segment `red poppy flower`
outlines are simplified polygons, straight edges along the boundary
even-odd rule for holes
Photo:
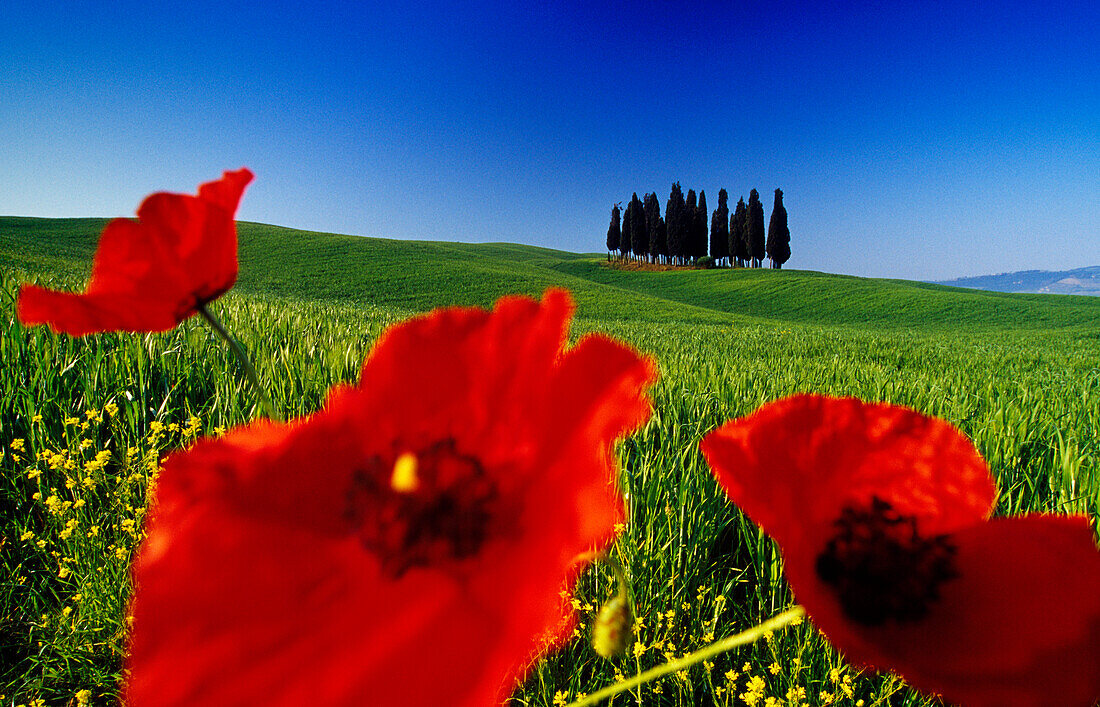
[[[769,403],[751,415],[728,423],[704,438],[701,447],[719,483],[734,502],[780,544],[791,589],[822,632],[853,663],[897,672],[915,687],[968,707],[1089,706],[1100,696],[1100,557],[1086,516],[1038,515],[989,520],[997,491],[986,464],[965,436],[946,423],[897,406],[805,395]]]
[[[54,330],[76,336],[103,331],[155,332],[169,330],[195,313],[198,307],[221,296],[233,286],[237,277],[237,241],[234,218],[241,195],[254,176],[248,169],[224,173],[222,179],[201,185],[197,196],[159,192],[146,198],[138,209],[137,220],[122,218],[112,220],[101,235],[94,260],[91,277],[84,293],[59,292],[31,285],[22,287],[17,302],[17,316],[24,325],[47,324]]]
[[[651,411],[644,389],[655,377],[654,362],[603,335],[587,335],[566,352],[562,349],[573,306],[567,293],[549,290],[541,303],[520,296],[501,299],[493,312],[451,307],[388,329],[364,363],[359,386],[335,388],[322,412],[291,423],[257,422],[168,458],[160,475],[145,542],[134,563],[133,627],[124,693],[129,704],[270,704],[487,705],[502,702],[545,639],[564,639],[562,591],[579,553],[608,545],[625,511],[616,487],[612,441],[642,425]]]

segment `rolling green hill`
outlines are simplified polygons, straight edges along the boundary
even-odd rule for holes
[[[785,322],[881,329],[911,328],[956,330],[1100,328],[1100,298],[993,293],[898,280],[869,279],[807,271],[719,270],[653,272],[625,271],[607,267],[604,257],[514,244],[472,244],[426,241],[402,241],[312,232],[242,221],[239,225],[240,277],[238,291],[299,299],[366,303],[415,312],[444,304],[487,305],[506,292],[537,294],[551,285],[572,289],[584,318],[705,323]],[[86,277],[104,219],[47,219],[0,216],[0,266]]]
[[[516,690],[515,703],[545,707],[664,663],[672,651],[688,653],[767,619],[791,604],[778,549],[726,498],[699,452],[699,440],[715,427],[780,397],[809,392],[903,405],[948,421],[974,442],[997,481],[996,514],[1087,513],[1100,522],[1100,298],[1000,294],[917,283],[793,271],[743,270],[644,272],[609,269],[602,254],[577,254],[519,245],[407,242],[307,232],[253,223],[240,223],[240,284],[213,308],[248,352],[277,411],[291,420],[319,410],[333,385],[353,382],[378,335],[413,311],[451,303],[490,304],[504,292],[538,293],[551,284],[571,288],[581,307],[572,335],[597,330],[631,344],[655,359],[661,376],[651,391],[654,413],[644,428],[616,446],[627,518],[613,551],[627,578],[636,624],[630,653],[609,661],[594,654],[583,631],[538,664]],[[0,654],[0,690],[9,704],[75,704],[86,689],[93,705],[118,703],[127,638],[131,554],[141,541],[150,491],[165,453],[259,417],[258,402],[227,348],[197,316],[161,334],[102,333],[79,338],[19,324],[13,306],[19,281],[38,276],[53,286],[79,287],[89,271],[103,219],[0,218],[0,576]],[[637,690],[637,700],[651,707],[733,703],[751,681],[766,681],[767,696],[784,700],[793,688],[816,696],[846,686],[848,698],[820,703],[932,707],[940,702],[908,691],[894,676],[852,671],[809,621]],[[598,562],[573,590],[580,624],[591,625],[618,579]]]

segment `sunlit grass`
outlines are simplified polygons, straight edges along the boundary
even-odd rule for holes
[[[653,392],[656,413],[644,429],[619,446],[629,519],[613,552],[625,570],[635,604],[635,638],[623,657],[605,662],[587,647],[587,634],[600,605],[616,591],[612,573],[599,562],[583,577],[573,598],[581,618],[575,637],[562,651],[539,664],[515,694],[516,705],[558,705],[759,623],[792,604],[775,546],[729,504],[712,479],[696,446],[703,435],[731,417],[747,414],[768,400],[804,390],[904,404],[953,422],[975,441],[1000,481],[997,513],[1100,511],[1100,338],[1076,328],[972,333],[957,327],[930,331],[739,322],[718,324],[616,318],[581,319],[574,334],[596,329],[626,340],[657,357],[663,375]],[[127,626],[128,558],[141,539],[145,501],[164,453],[257,416],[257,402],[224,347],[196,318],[162,335],[99,335],[76,339],[14,322],[15,276],[5,275],[0,291],[0,565],[0,692],[3,704],[76,703],[79,693],[96,705],[116,700]],[[409,314],[407,309],[231,293],[213,308],[251,353],[276,405],[289,417],[317,410],[331,384],[354,380],[370,344],[385,327]],[[754,644],[615,698],[616,705],[772,704],[931,705],[890,676],[860,675],[848,667],[807,622]]]

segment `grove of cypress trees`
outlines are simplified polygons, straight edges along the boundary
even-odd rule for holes
[[[651,262],[655,262],[659,259],[661,249],[659,244],[658,237],[660,214],[660,210],[659,199],[655,193],[647,193],[644,198],[643,207],[645,215],[649,240],[649,254]]]
[[[748,207],[749,240],[750,252],[753,262],[753,267],[760,267],[765,256],[765,230],[763,210],[757,189],[751,189]]]
[[[607,239],[606,243],[608,252],[608,259],[610,262],[611,253],[618,250],[621,231],[620,224],[620,209],[618,204],[615,204],[612,209],[611,220],[607,235]]]
[[[646,218],[643,205],[635,192],[627,209],[631,212],[631,248],[634,255],[640,258],[648,257],[648,234]]]
[[[766,246],[767,255],[771,259],[773,268],[780,269],[790,256],[790,235],[787,223],[787,213],[782,202],[782,191],[778,187],[775,191],[775,198],[771,215],[769,222]]]
[[[718,194],[718,207],[714,212],[711,219],[710,238],[710,255],[717,261],[730,258],[729,237],[729,225],[728,196],[726,191],[723,187]]]
[[[673,262],[678,258],[682,259],[685,254],[685,243],[687,236],[687,219],[685,218],[687,209],[679,181],[672,184],[669,200],[666,207],[667,241],[668,253]]]
[[[746,235],[747,231],[747,208],[743,197],[741,197],[731,218],[730,225],[729,245],[732,257],[736,260],[738,265],[744,267],[749,257]]]

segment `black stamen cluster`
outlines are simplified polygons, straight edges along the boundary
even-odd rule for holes
[[[929,606],[939,599],[939,587],[945,581],[957,576],[954,566],[955,548],[946,535],[924,537],[919,533],[916,517],[899,515],[888,502],[875,497],[869,509],[846,508],[836,523],[836,533],[816,560],[816,573],[825,582],[835,587],[842,608],[849,618],[864,625],[879,625],[890,619],[902,622],[919,620],[926,615]]]

